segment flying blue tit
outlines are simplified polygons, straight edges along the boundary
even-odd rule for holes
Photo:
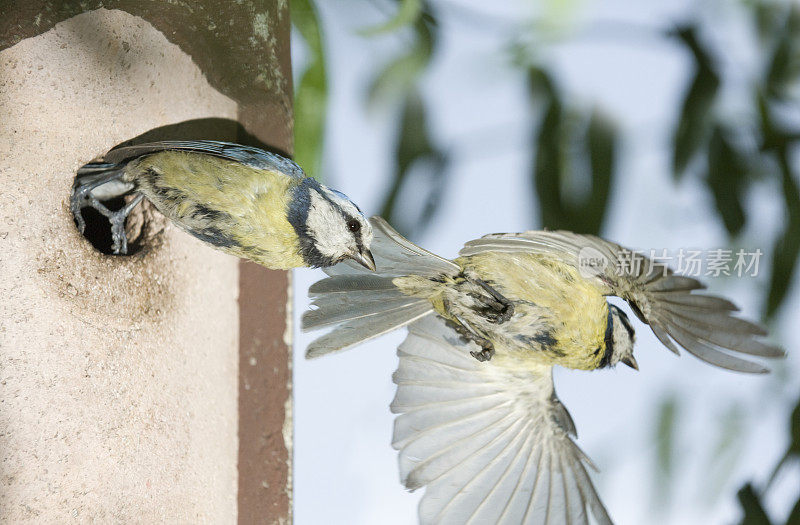
[[[179,227],[201,240],[227,253],[250,260],[273,269],[287,269],[297,267],[328,267],[349,258],[371,271],[375,268],[370,249],[373,229],[360,210],[346,195],[322,185],[306,175],[299,166],[290,160],[254,147],[215,141],[165,141],[111,149],[105,156],[79,168],[71,199],[71,210],[82,233],[85,226],[80,209],[91,206],[108,218],[112,227],[113,251],[119,254],[128,252],[124,224],[129,213],[145,198]],[[136,195],[122,209],[113,212],[100,202],[127,194]]]
[[[598,524],[612,522],[585,468],[593,464],[575,443],[575,423],[554,392],[552,370],[555,365],[584,370],[603,369],[622,363],[633,366],[634,328],[623,310],[607,302],[607,296],[620,296],[666,347],[678,354],[679,346],[708,363],[732,370],[755,373],[767,372],[761,365],[740,357],[741,353],[762,357],[781,357],[784,351],[758,339],[767,334],[762,327],[731,315],[738,309],[727,299],[695,292],[703,287],[696,279],[675,275],[665,267],[598,237],[561,231],[539,231],[490,235],[468,242],[454,261],[444,259],[408,242],[380,218],[372,218],[377,272],[370,275],[350,263],[327,268],[328,277],[311,286],[312,309],[303,315],[303,329],[334,328],[308,345],[307,357],[311,358],[338,351],[406,325],[409,334],[398,349],[399,365],[393,377],[398,389],[390,408],[396,415],[392,445],[398,450],[401,479],[408,489],[426,488],[419,509],[420,523],[586,524],[590,513]],[[626,252],[635,265],[613,265]]]

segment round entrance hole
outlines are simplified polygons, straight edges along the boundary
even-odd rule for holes
[[[106,217],[92,207],[85,207],[80,211],[85,224],[83,235],[92,245],[96,250],[108,255],[130,256],[155,247],[159,242],[160,236],[166,225],[166,218],[158,212],[148,200],[144,198],[129,214],[125,222],[125,232],[127,239],[127,254],[114,254],[112,247],[111,223]],[[134,195],[122,196],[100,202],[111,211],[119,210],[133,199]]]

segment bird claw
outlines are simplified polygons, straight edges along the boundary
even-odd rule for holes
[[[84,235],[85,229],[85,221],[82,216],[81,211],[84,207],[91,206],[89,202],[89,198],[92,187],[88,185],[74,188],[70,199],[70,210],[76,222],[77,227],[80,233]]]
[[[111,225],[112,241],[112,250],[114,254],[127,255],[127,238],[124,227],[126,218],[135,207],[140,203],[144,196],[139,194],[127,204],[120,209],[115,211],[110,210],[95,197],[91,193],[93,189],[112,180],[119,178],[119,174],[115,173],[111,176],[107,176],[95,179],[91,179],[74,187],[70,200],[70,208],[79,230],[82,235],[85,230],[85,222],[80,211],[86,207],[91,207],[108,219]]]
[[[493,346],[489,348],[484,348],[480,351],[471,351],[469,354],[480,362],[485,362],[491,360],[494,354]]]
[[[481,351],[470,351],[470,355],[481,362],[490,361],[495,352],[493,343],[486,338],[477,334],[469,328],[462,319],[456,317],[456,321],[447,320],[447,324],[456,331],[457,334],[467,343],[472,342],[481,347]]]
[[[474,276],[464,274],[464,278],[471,283],[479,287],[487,293],[488,297],[478,293],[470,294],[473,297],[479,300],[486,305],[486,309],[482,312],[485,318],[490,322],[496,324],[501,324],[506,322],[511,319],[515,311],[514,304],[485,281]]]

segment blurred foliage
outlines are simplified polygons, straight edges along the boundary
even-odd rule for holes
[[[705,48],[698,40],[697,27],[693,26],[686,26],[678,29],[673,33],[691,52],[695,66],[695,73],[684,98],[677,127],[674,134],[673,167],[673,172],[676,177],[683,175],[689,163],[701,148],[702,140],[707,133],[710,126],[712,106],[719,89],[720,81],[714,62]]]
[[[390,31],[405,31],[408,42],[403,53],[387,62],[375,76],[370,85],[367,102],[371,105],[399,103],[401,115],[397,122],[398,126],[395,153],[396,162],[391,184],[383,199],[380,215],[389,221],[398,231],[408,236],[423,229],[430,221],[444,194],[444,186],[448,157],[433,141],[428,130],[427,110],[419,92],[418,83],[420,77],[427,67],[435,49],[438,25],[427,4],[418,0],[400,0],[396,15],[388,22],[366,33],[371,34],[383,34]]]
[[[671,488],[670,484],[676,461],[676,453],[675,432],[679,409],[678,400],[673,394],[662,401],[657,414],[654,440],[656,444],[656,453],[657,465],[655,471],[657,505],[663,505],[669,498]]]
[[[551,229],[567,229],[575,232],[599,234],[607,208],[617,154],[617,130],[596,109],[586,114],[575,108],[566,108],[561,95],[549,74],[541,68],[533,66],[528,70],[529,92],[534,103],[544,107],[542,119],[538,127],[533,178],[540,208],[542,226]]]
[[[775,313],[785,297],[795,272],[800,252],[800,192],[796,167],[790,161],[792,151],[800,137],[800,123],[795,123],[792,129],[785,123],[781,123],[774,117],[774,113],[781,113],[788,101],[797,105],[799,101],[796,91],[800,82],[800,5],[783,6],[771,3],[759,3],[756,7],[760,36],[765,45],[765,61],[767,65],[762,77],[755,87],[754,99],[760,116],[759,125],[762,153],[770,157],[777,164],[783,192],[786,218],[784,231],[775,242],[770,286],[766,306],[766,314],[769,318]]]
[[[295,90],[294,160],[311,176],[319,177],[324,140],[324,133],[327,110],[327,84],[325,60],[323,46],[316,9],[310,0],[291,0],[290,11],[293,26],[298,30],[306,45],[308,53],[307,65]]]
[[[405,98],[396,153],[397,163],[390,188],[384,200],[380,215],[390,221],[398,231],[410,231],[422,228],[429,222],[444,193],[446,157],[444,153],[434,147],[431,143],[427,128],[425,110],[422,100],[416,91],[412,91]],[[416,175],[413,189],[406,188],[412,174]]]
[[[789,425],[790,432],[788,449],[776,466],[770,479],[767,483],[764,491],[757,490],[752,483],[747,483],[738,491],[738,500],[743,513],[741,525],[777,525],[783,523],[787,525],[800,525],[800,494],[798,494],[797,501],[784,522],[770,518],[763,505],[764,494],[771,486],[778,473],[786,466],[791,466],[796,472],[796,476],[800,476],[800,398],[797,403],[792,413]]]
[[[708,147],[707,162],[707,185],[713,195],[716,209],[728,232],[732,235],[738,235],[745,225],[746,218],[743,203],[743,199],[746,188],[748,171],[745,157],[739,150],[736,144],[731,140],[732,132],[720,125],[716,125],[713,129]]]
[[[419,18],[422,13],[423,4],[422,0],[400,0],[400,4],[394,17],[384,23],[371,28],[364,29],[360,32],[364,36],[372,36],[389,33],[415,23]]]
[[[792,414],[789,427],[790,429],[789,444],[786,452],[775,468],[768,484],[771,484],[783,466],[791,462],[796,464],[800,464],[800,400],[799,400]]]
[[[436,43],[437,25],[435,18],[429,14],[418,16],[411,24],[404,26],[411,30],[410,42],[405,45],[406,51],[393,59],[387,62],[375,76],[369,88],[368,103],[372,105],[383,103],[391,103],[408,95],[413,91],[420,76],[429,64]]]
[[[717,498],[736,466],[736,460],[742,451],[747,430],[743,425],[746,415],[740,405],[733,403],[722,415],[715,442],[711,450],[711,460],[709,466],[709,470],[711,481],[705,496],[708,500]]]
[[[727,79],[718,56],[724,50],[714,50],[701,38],[702,28],[697,25],[687,25],[667,33],[688,49],[694,64],[694,75],[685,93],[673,140],[673,172],[677,179],[691,172],[701,176],[714,199],[717,213],[731,238],[741,233],[747,221],[747,212],[742,200],[752,184],[766,176],[780,180],[786,218],[784,230],[774,244],[769,290],[764,307],[764,317],[773,317],[784,299],[792,281],[800,254],[800,192],[798,188],[796,168],[790,161],[791,152],[800,136],[800,122],[788,130],[785,123],[778,124],[772,114],[782,111],[787,103],[799,103],[797,91],[800,83],[800,6],[778,2],[761,1],[748,4],[748,9],[760,41],[761,62],[766,65],[759,77],[751,79],[751,107],[748,113],[756,117],[747,122],[726,122],[722,111],[716,111],[721,86]],[[692,171],[692,160],[704,155],[707,161]],[[735,129],[741,134],[749,129],[752,136],[736,137]],[[745,147],[748,141],[761,145],[759,149]]]
[[[738,495],[739,502],[744,512],[742,520],[742,525],[771,525],[772,523],[767,515],[755,490],[751,484],[747,483],[739,490]]]

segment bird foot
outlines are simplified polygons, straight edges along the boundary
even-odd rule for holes
[[[469,354],[480,362],[485,362],[491,360],[494,354],[494,348],[485,348],[480,351],[471,351]]]
[[[138,194],[127,204],[118,210],[112,211],[92,195],[92,190],[102,185],[117,179],[122,175],[116,172],[109,175],[94,176],[85,177],[74,185],[70,201],[70,208],[79,230],[83,234],[85,230],[85,222],[80,211],[86,207],[91,207],[108,219],[111,225],[112,241],[112,249],[115,254],[127,254],[127,238],[124,227],[126,218],[130,213],[142,200],[144,195]]]
[[[485,304],[486,308],[481,312],[488,321],[495,324],[501,324],[507,322],[514,315],[514,304],[485,281],[474,276],[464,273],[464,278],[469,282],[480,288],[488,294],[488,296],[477,293],[470,293],[469,295]]]
[[[143,194],[137,194],[131,201],[122,208],[114,212],[107,216],[111,224],[112,242],[112,249],[115,254],[127,254],[127,236],[125,232],[125,221],[130,213],[144,198]]]
[[[446,320],[446,323],[467,343],[472,342],[481,347],[481,351],[470,351],[470,355],[481,362],[490,361],[495,352],[493,343],[486,338],[479,335],[469,328],[465,322],[456,316],[457,321]]]

